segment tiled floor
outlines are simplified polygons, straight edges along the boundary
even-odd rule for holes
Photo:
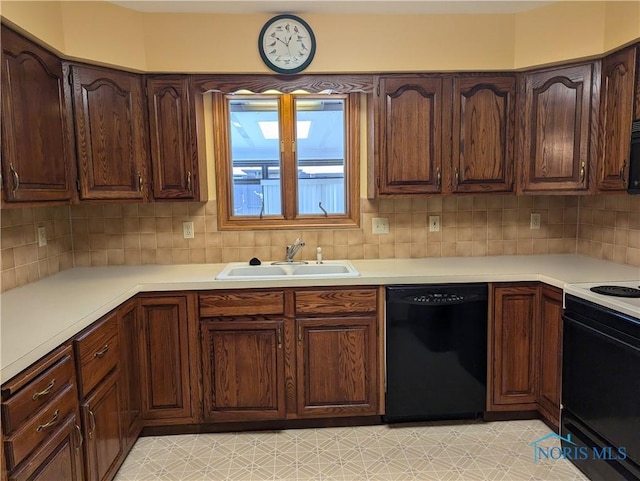
[[[542,422],[536,420],[469,424],[422,426],[379,426],[293,430],[273,432],[255,432],[148,437],[139,439],[116,477],[116,481],[207,481],[300,480],[381,481],[430,480],[463,481],[496,480],[515,481],[526,480],[563,481],[587,479],[568,461],[547,459],[534,463],[532,442],[551,432]],[[556,441],[547,441],[547,446],[553,446]]]

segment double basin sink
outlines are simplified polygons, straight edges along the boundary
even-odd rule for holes
[[[266,263],[259,265],[249,265],[248,263],[240,262],[229,263],[225,267],[216,277],[217,280],[239,280],[243,279],[288,278],[337,277],[356,277],[361,275],[349,261],[325,261],[321,264],[296,262],[288,263]]]

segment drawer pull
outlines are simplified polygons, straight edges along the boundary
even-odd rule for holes
[[[277,331],[277,340],[278,346],[277,344],[278,349],[281,349],[283,344],[283,340],[282,327],[280,326]]]
[[[88,434],[89,439],[93,439],[93,432],[95,431],[96,427],[95,415],[92,410],[88,410],[88,415],[89,413],[91,423],[90,424],[90,428]]]
[[[80,449],[82,445],[84,440],[82,434],[80,426],[76,424],[75,427],[76,433],[77,431],[78,441],[76,449],[78,450]]]
[[[49,428],[53,426],[57,423],[59,414],[59,410],[56,410],[51,420],[48,422],[44,424],[39,425],[36,429],[37,432],[40,432],[45,429]]]
[[[107,353],[109,349],[109,345],[107,344],[99,351],[95,352],[93,357],[96,358],[101,358]]]
[[[33,400],[37,400],[42,397],[46,396],[51,393],[54,387],[56,381],[55,377],[45,389],[39,392],[34,393],[32,397]]]

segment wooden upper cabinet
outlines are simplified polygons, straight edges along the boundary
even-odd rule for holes
[[[147,151],[146,121],[142,77],[135,74],[96,67],[71,65],[73,88],[74,110],[80,191],[80,199],[145,199],[146,193],[148,156]]]
[[[442,188],[442,167],[443,79],[436,77],[408,77],[379,77],[378,89],[374,99],[374,108],[377,114],[376,139],[376,150],[378,154],[376,180],[379,194],[415,194],[440,192]]]
[[[4,202],[44,201],[70,201],[73,191],[73,167],[75,160],[73,145],[73,129],[65,98],[65,77],[60,59],[2,25],[1,30],[2,60],[2,167]]]
[[[454,77],[453,82],[453,103],[451,188],[452,192],[512,192],[514,188],[513,181],[515,104],[516,82],[515,75],[501,77]]]
[[[545,191],[558,192],[586,192],[589,187],[590,153],[592,149],[591,142],[592,108],[597,106],[597,90],[593,88],[594,69],[598,64],[588,63],[578,65],[528,72],[523,76],[523,97],[519,114],[520,148],[520,190],[525,193]]]
[[[192,128],[188,77],[155,77],[147,78],[147,90],[149,117],[150,147],[153,177],[153,198],[158,199],[197,199],[197,187],[196,176],[199,175],[197,168],[196,149],[192,143],[195,133]]]
[[[597,187],[599,191],[626,191],[628,175],[630,150],[631,124],[633,119],[634,99],[634,76],[636,65],[636,48],[629,48],[603,58],[602,64],[600,112],[600,128],[597,175]]]

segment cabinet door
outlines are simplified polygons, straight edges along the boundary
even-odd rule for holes
[[[75,161],[73,145],[73,133],[64,93],[65,87],[62,63],[58,58],[8,29],[2,24],[2,167],[4,200],[8,202],[39,201],[66,201],[72,198],[72,179],[71,167]]]
[[[196,195],[196,181],[195,176],[199,174],[196,169],[195,150],[192,145],[192,132],[189,97],[189,83],[187,77],[173,78],[147,78],[147,87],[153,179],[153,195],[155,199],[194,199]]]
[[[78,418],[74,412],[63,422],[52,437],[37,448],[32,456],[18,469],[10,473],[8,481],[80,481],[84,480],[82,465],[82,451],[81,446],[83,439],[80,430]]]
[[[283,338],[284,334],[284,321],[266,320],[264,321],[214,321],[201,323],[203,376],[205,415],[207,421],[245,421],[276,419],[284,419],[286,409]]]
[[[141,394],[139,352],[139,325],[137,313],[137,301],[133,300],[127,303],[118,309],[118,315],[120,323],[121,353],[120,365],[121,369],[121,386],[122,418],[123,426],[122,430],[127,450],[134,444],[141,430]]]
[[[539,316],[539,300],[538,287],[534,285],[518,286],[496,286],[493,291],[493,306],[494,320],[493,324],[492,371],[489,377],[493,382],[492,391],[491,408],[497,410],[535,409],[536,405],[537,339],[537,320]]]
[[[122,432],[120,393],[120,374],[118,370],[111,373],[92,393],[81,406],[83,418],[86,460],[86,475],[87,481],[102,481],[111,479],[124,459],[124,442]]]
[[[376,317],[349,317],[347,318],[329,318],[297,319],[298,340],[297,353],[297,380],[298,414],[305,417],[324,416],[332,416],[376,415],[378,407]]]
[[[453,85],[452,169],[453,181],[452,192],[513,192],[513,169],[515,138],[514,134],[516,81],[514,76],[509,77],[468,77],[454,78]]]
[[[193,334],[190,322],[193,317],[193,308],[190,304],[188,296],[139,298],[141,328],[140,335],[140,380],[142,388],[142,415],[146,425],[161,424],[177,424],[194,422],[197,415],[198,391],[196,387],[197,378],[192,371],[190,363],[190,343],[194,346],[198,338],[192,338]]]
[[[598,191],[624,191],[627,187],[630,150],[631,124],[633,119],[634,87],[634,78],[636,54],[636,48],[630,48],[606,57],[602,61],[600,116],[600,137],[598,157]]]
[[[442,168],[443,80],[439,78],[401,77],[383,77],[379,79],[378,91],[374,99],[374,108],[377,113],[378,124],[376,130],[378,161],[377,183],[379,194],[407,194],[440,192],[442,187]]]
[[[526,192],[550,191],[557,192],[585,191],[588,189],[589,167],[591,148],[592,107],[597,104],[597,99],[593,99],[592,82],[594,63],[580,65],[527,73],[524,76],[524,100],[519,114],[523,125],[521,141],[521,191]]]
[[[72,72],[75,126],[80,186],[81,199],[141,199],[145,197],[146,168],[148,160],[142,77],[135,74],[94,67],[72,65]]]
[[[541,290],[540,334],[539,351],[539,359],[538,402],[542,411],[551,423],[558,427],[559,423],[561,383],[562,337],[562,290],[544,285]]]

